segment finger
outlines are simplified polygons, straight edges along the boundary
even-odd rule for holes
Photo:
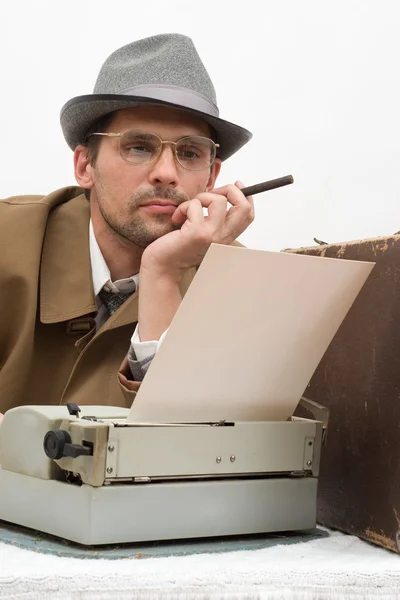
[[[183,224],[186,220],[190,220],[194,224],[199,224],[204,222],[204,218],[203,209],[201,202],[196,198],[191,200],[184,202],[178,206],[174,213],[172,214],[171,221],[176,224]]]
[[[208,208],[212,202],[217,201],[225,201],[226,203],[226,196],[221,194],[217,194],[212,191],[213,192],[202,192],[198,194],[197,194],[196,198],[201,202],[204,208]]]
[[[252,197],[246,198],[240,190],[240,187],[244,187],[244,183],[236,181],[235,185],[230,184],[212,191],[218,193],[222,193],[226,195],[228,202],[233,206],[229,209],[227,217],[231,218],[234,214],[236,219],[236,213],[239,213],[238,218],[241,214],[245,220],[248,214],[251,222],[254,218],[254,205]]]
[[[236,182],[236,185],[228,185],[218,189],[219,192],[223,191],[227,196],[228,202],[232,205],[227,214],[227,225],[232,233],[237,231],[237,236],[244,231],[254,218],[254,206],[253,199],[245,197],[240,190],[240,186],[244,185],[240,182]]]
[[[206,218],[207,223],[211,225],[215,230],[219,229],[224,222],[226,218],[227,214],[227,202],[226,198],[217,196],[215,200],[210,203],[208,207],[208,215]]]
[[[210,193],[200,193],[195,199],[199,204],[204,220],[215,230],[222,224],[227,214],[227,202],[226,197]],[[172,221],[177,224],[182,223],[186,220],[187,207],[193,200],[182,204],[181,204],[172,216]],[[208,215],[204,218],[203,209],[207,207]]]
[[[252,219],[254,219],[255,213],[254,201],[253,196],[245,196],[248,202],[250,203],[251,207],[251,215]],[[235,184],[241,191],[245,186],[245,184],[244,183],[240,181],[236,181]]]
[[[208,192],[204,192],[199,194],[195,197],[201,201],[203,208],[207,208],[208,216],[211,220],[215,219],[219,221],[223,220],[226,216],[227,212],[227,200],[225,196]]]
[[[212,193],[225,196],[229,202],[233,205],[248,204],[248,200],[242,193],[238,185],[228,184],[228,185],[212,190]]]
[[[245,185],[241,182],[237,181],[234,185],[230,185],[224,186],[214,191],[222,192],[227,195],[227,200],[231,205],[230,209],[227,212],[224,227],[223,235],[224,243],[230,243],[244,232],[254,219],[254,206],[251,196],[248,200],[239,189]]]

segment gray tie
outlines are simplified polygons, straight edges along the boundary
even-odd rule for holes
[[[128,292],[115,292],[108,290],[105,285],[98,294],[103,303],[106,307],[110,316],[115,313],[118,309],[136,290],[136,285],[134,289]]]

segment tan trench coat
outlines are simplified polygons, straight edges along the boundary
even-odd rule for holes
[[[67,187],[46,196],[27,196],[13,197],[0,202],[0,413],[23,404],[57,404],[73,401],[79,404],[131,406],[140,383],[127,381],[128,370],[124,362],[138,316],[138,292],[131,296],[113,316],[96,332],[93,318],[97,312],[92,282],[89,248],[89,204],[79,187]],[[194,269],[186,274],[182,286],[183,294],[194,276]]]

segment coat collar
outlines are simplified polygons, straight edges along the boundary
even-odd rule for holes
[[[89,203],[82,194],[54,208],[51,212],[49,217],[43,246],[40,281],[40,318],[42,323],[52,323],[70,320],[85,315],[97,312],[92,282],[89,247],[89,228],[90,212]]]

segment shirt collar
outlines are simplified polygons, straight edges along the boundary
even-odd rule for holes
[[[122,291],[127,292],[135,290],[138,285],[139,278],[139,274],[112,282],[110,271],[102,254],[94,233],[94,231],[91,218],[89,224],[89,238],[90,256],[92,275],[93,287],[95,298],[106,284],[112,292]]]

